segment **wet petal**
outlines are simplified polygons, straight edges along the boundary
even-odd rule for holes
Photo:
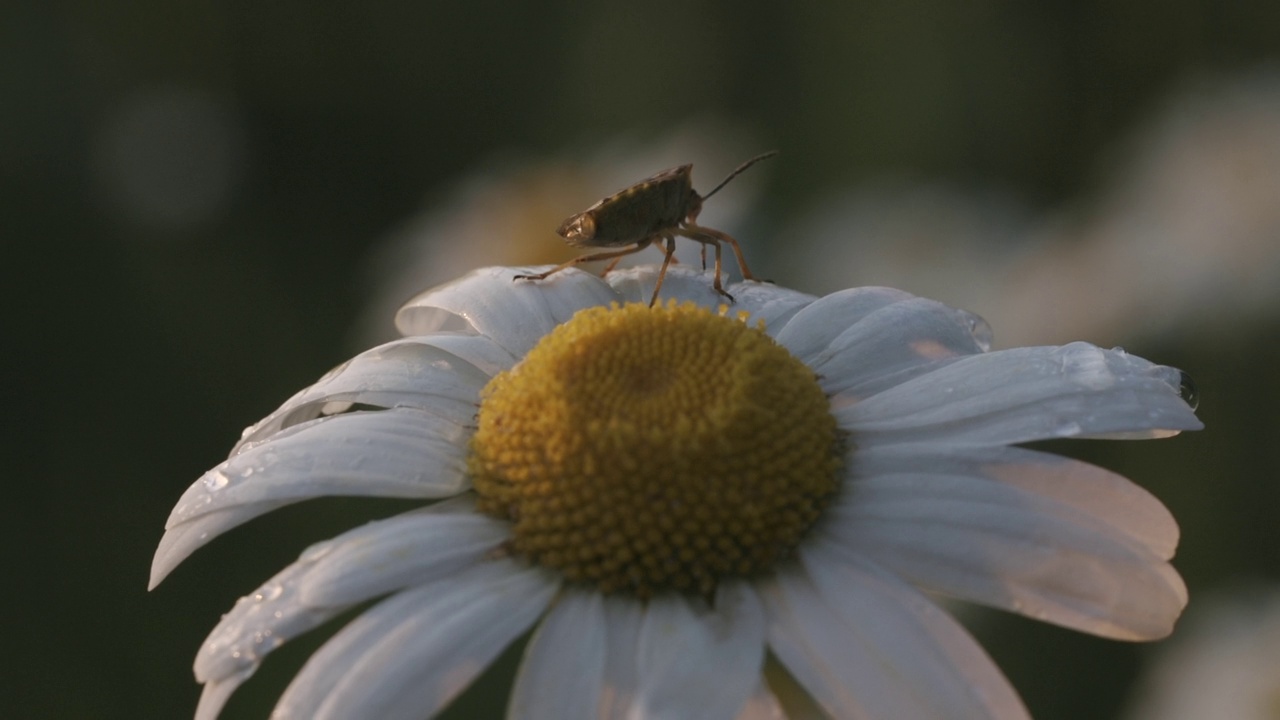
[[[270,651],[323,623],[355,604],[404,587],[426,583],[478,563],[503,535],[500,523],[473,514],[455,512],[439,505],[368,524],[306,549],[297,560],[251,593],[240,599],[203,642],[195,663],[195,675],[201,683],[221,682],[229,678],[247,679]],[[334,572],[344,572],[353,557],[365,559],[377,569],[395,563],[395,569],[365,571],[362,577],[342,577],[339,592],[331,591]],[[481,522],[494,526],[486,543],[466,542]],[[441,540],[462,539],[462,544],[449,544]]]
[[[1180,396],[1181,372],[1117,351],[1106,351],[1084,342],[1060,347],[1019,348],[963,358],[866,399],[834,411],[843,428],[852,433],[859,446],[932,442],[945,445],[1001,445],[1064,437],[1079,437],[1155,430],[1165,434],[1178,431],[1199,429],[1203,426]]]
[[[273,717],[323,720],[335,718],[379,718],[385,720],[420,720],[441,710],[479,675],[501,651],[529,627],[547,607],[559,584],[542,570],[523,568],[513,560],[498,560],[482,564],[462,574],[396,594],[355,619],[310,658],[278,702]]]
[[[790,568],[762,585],[769,621],[769,642],[776,655],[813,697],[835,717],[906,718],[1028,718],[1026,710],[996,666],[961,626],[915,590],[871,566],[833,563],[819,550],[807,552],[803,568]]]
[[[463,492],[469,482],[465,473],[466,431],[433,415],[409,409],[359,412],[319,419],[287,430],[232,457],[197,480],[182,496],[170,515],[167,532],[152,564],[153,586],[187,555],[228,529],[283,505],[325,495],[380,497],[443,498]],[[202,523],[199,534],[184,526],[216,512],[216,518]]]
[[[523,357],[537,342],[557,325],[569,319],[578,310],[619,300],[613,290],[595,275],[571,267],[542,281],[514,280],[517,274],[533,274],[546,270],[549,266],[528,268],[489,267],[480,269],[450,283],[425,291],[405,304],[396,315],[396,326],[404,335],[424,335],[442,330],[462,330],[490,337],[514,357]]]
[[[461,333],[436,333],[431,335],[412,338],[412,341],[437,347],[462,359],[474,366],[482,372],[491,377],[514,366],[518,359],[488,337]]]
[[[332,370],[312,386],[296,394],[270,415],[246,430],[233,455],[281,430],[319,417],[337,414],[356,404],[387,408],[410,407],[430,412],[460,425],[469,424],[475,415],[480,390],[490,379],[489,375],[454,354],[415,338],[394,341],[365,352]]]
[[[308,555],[316,551],[308,549],[294,562],[251,593],[240,598],[204,641],[196,658],[194,668],[196,679],[202,683],[218,682],[238,675],[242,681],[253,673],[268,654],[283,644],[320,625],[340,612],[343,607],[316,607],[303,603],[298,591],[298,581],[310,571],[312,563]]]

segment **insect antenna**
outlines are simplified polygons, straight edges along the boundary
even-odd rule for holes
[[[734,170],[712,190],[702,197],[703,200],[707,199],[728,184],[730,180],[737,176],[756,163],[774,156],[778,154],[776,150],[761,154],[744,162]]]

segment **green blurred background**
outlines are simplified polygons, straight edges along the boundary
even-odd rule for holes
[[[184,488],[223,457],[242,429],[387,328],[360,325],[381,284],[388,251],[419,217],[461,212],[479,223],[535,201],[502,187],[513,174],[537,184],[546,168],[596,168],[524,230],[555,244],[554,223],[623,185],[681,161],[645,157],[678,132],[716,146],[694,177],[702,190],[755,151],[783,151],[714,201],[742,205],[731,220],[759,273],[811,293],[857,283],[895,284],[986,315],[1006,342],[1091,340],[1183,367],[1199,381],[1206,432],[1154,443],[1053,445],[1124,473],[1168,503],[1185,531],[1178,561],[1195,601],[1241,584],[1280,582],[1280,306],[1270,289],[1280,285],[1280,156],[1264,138],[1279,137],[1280,4],[1272,2],[884,2],[404,3],[336,7],[290,2],[7,3],[0,11],[0,231],[4,235],[6,463],[12,493],[5,505],[6,609],[0,704],[7,718],[186,718],[199,695],[189,669],[197,647],[223,611],[314,542],[400,505],[327,499],[270,514],[199,551],[155,592],[145,593],[148,565],[168,512]],[[1001,614],[966,616],[1037,718],[1118,718],[1159,648],[1103,641]],[[262,717],[316,640],[286,645],[236,697],[224,717]],[[1222,130],[1181,176],[1159,164],[1224,109],[1254,118]],[[1081,306],[1064,294],[1045,315],[1032,315],[1019,279],[1066,269]],[[1171,222],[1187,196],[1213,198],[1218,225]],[[445,221],[420,242],[469,247],[474,238]],[[1111,239],[1147,235],[1155,244],[1108,256]],[[1119,285],[1142,291],[1063,319]],[[1143,205],[1144,189],[1176,175],[1183,184]],[[1153,227],[1185,231],[1185,243],[1162,248]],[[612,157],[631,163],[615,183],[598,180]],[[501,707],[478,691],[472,709]],[[1003,336],[1000,320],[1027,329]],[[1102,260],[1073,262],[1083,248]],[[1129,310],[1090,325],[1119,304]],[[798,229],[822,226],[820,241]]]

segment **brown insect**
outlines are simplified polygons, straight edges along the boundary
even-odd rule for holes
[[[570,244],[578,247],[621,248],[583,255],[537,275],[517,275],[514,279],[542,280],[566,268],[585,262],[611,260],[602,273],[606,275],[626,256],[640,251],[659,240],[665,241],[665,255],[649,305],[654,304],[675,250],[675,237],[680,236],[702,243],[703,269],[707,244],[715,248],[713,288],[732,302],[733,298],[723,287],[721,281],[721,243],[728,243],[732,249],[745,280],[757,280],[748,267],[738,242],[726,233],[695,224],[704,202],[751,165],[778,154],[774,151],[755,157],[743,163],[705,196],[701,196],[692,188],[691,163],[669,169],[599,201],[588,209],[565,220],[556,231]]]

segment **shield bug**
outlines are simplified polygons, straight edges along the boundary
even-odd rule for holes
[[[721,281],[721,243],[727,243],[732,249],[745,280],[757,280],[748,267],[738,242],[726,233],[697,224],[696,220],[705,200],[724,187],[728,182],[754,164],[778,153],[773,151],[752,158],[742,164],[703,197],[693,189],[691,177],[692,165],[688,164],[664,171],[599,201],[583,212],[567,218],[556,231],[568,244],[579,247],[612,249],[583,255],[537,275],[518,275],[513,279],[542,280],[562,270],[583,262],[611,260],[601,275],[611,271],[623,257],[640,251],[657,241],[664,241],[664,258],[649,305],[654,304],[675,250],[675,237],[681,236],[701,243],[704,270],[706,245],[714,246],[714,289],[732,302],[733,298],[723,287]]]

